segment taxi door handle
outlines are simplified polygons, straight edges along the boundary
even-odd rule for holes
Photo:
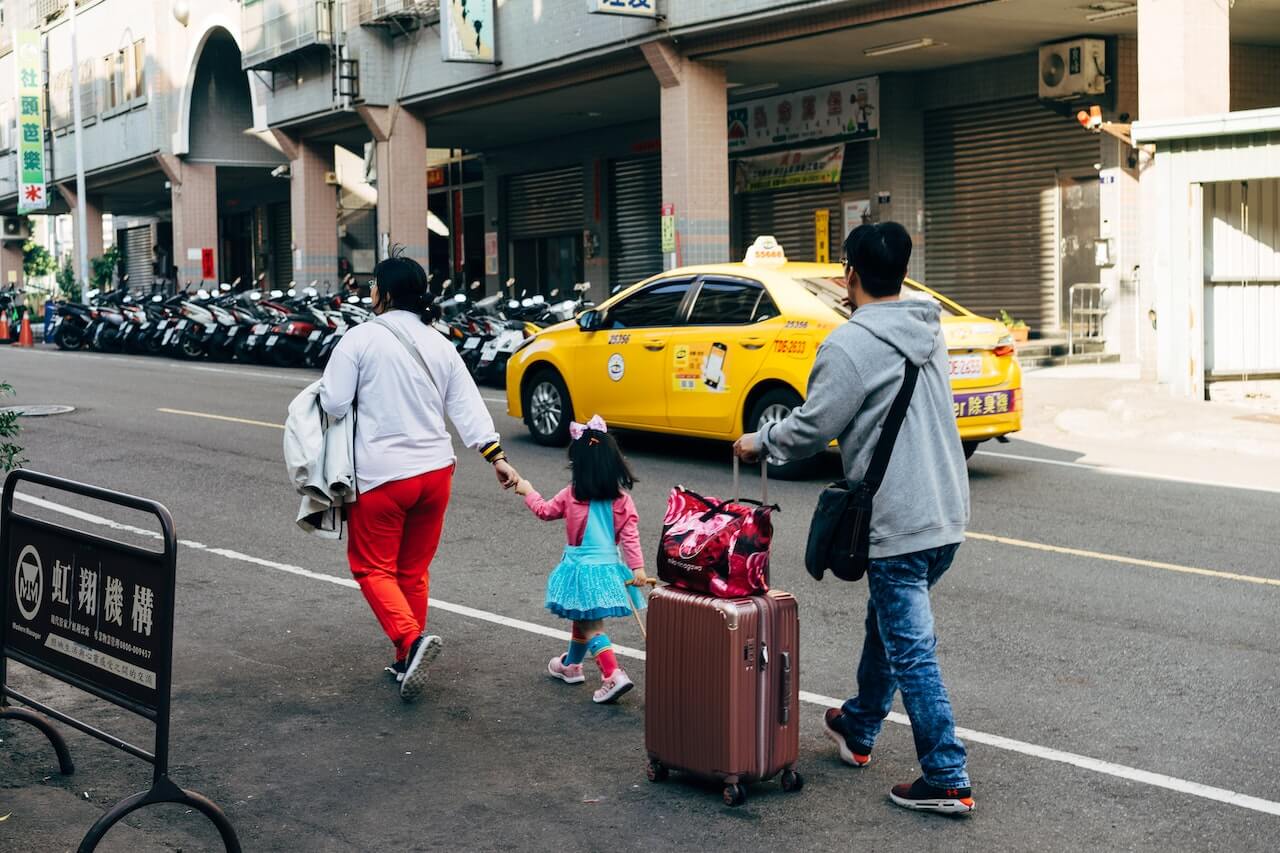
[[[649,339],[642,342],[642,346],[647,350],[652,351],[660,351],[665,348],[667,342],[657,339]]]
[[[746,338],[739,341],[740,345],[745,349],[750,350],[758,350],[764,347],[766,342],[761,338]]]

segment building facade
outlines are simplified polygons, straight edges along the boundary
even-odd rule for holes
[[[791,258],[836,260],[844,234],[858,221],[900,220],[916,240],[911,274],[980,313],[1008,312],[1045,337],[1083,334],[1187,394],[1234,369],[1223,330],[1206,345],[1206,311],[1219,318],[1268,295],[1266,259],[1241,297],[1215,286],[1239,267],[1215,266],[1190,289],[1185,268],[1160,250],[1172,234],[1244,235],[1263,219],[1279,170],[1262,158],[1248,180],[1251,220],[1236,216],[1231,187],[1211,189],[1210,202],[1164,228],[1178,142],[1140,136],[1149,122],[1280,107],[1280,0],[1255,0],[1230,10],[1212,0],[1065,3],[1048,0],[823,0],[784,4],[758,0],[183,0],[142,4],[119,0],[85,0],[78,7],[78,68],[72,68],[67,0],[5,4],[5,28],[38,31],[42,50],[51,213],[73,210],[75,194],[71,82],[79,80],[91,255],[108,212],[135,286],[166,267],[178,284],[214,280],[278,287],[294,281],[333,287],[347,274],[363,276],[394,247],[423,260],[437,281],[550,294],[590,280],[597,298],[672,265],[736,259],[759,233],[775,234]],[[17,213],[19,157],[13,116],[17,67],[12,51],[0,58],[0,214]],[[1075,113],[1097,105],[1105,133],[1084,129]],[[1170,316],[1184,307],[1201,317],[1190,333]],[[1267,351],[1240,362],[1266,369]],[[1185,382],[1184,350],[1198,353]],[[1166,49],[1208,40],[1212,49]]]

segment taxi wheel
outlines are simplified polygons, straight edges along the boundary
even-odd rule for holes
[[[786,389],[776,389],[764,393],[756,402],[747,420],[748,428],[752,431],[759,432],[766,424],[782,420],[803,403],[801,397],[794,392]],[[792,461],[781,465],[770,464],[768,469],[769,477],[784,480],[803,479],[811,475],[817,470],[819,456],[809,459]]]
[[[966,460],[971,458],[980,443],[976,441],[962,441],[962,446]]]
[[[525,386],[523,405],[527,427],[536,442],[546,446],[564,447],[569,441],[569,427],[572,411],[569,393],[560,375],[553,370],[543,370],[534,376]]]

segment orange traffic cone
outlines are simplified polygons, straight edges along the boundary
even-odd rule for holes
[[[11,335],[7,311],[0,311],[0,343],[9,343]]]
[[[24,314],[21,321],[20,331],[18,341],[18,346],[23,347],[33,347],[34,343],[33,334],[28,316]]]

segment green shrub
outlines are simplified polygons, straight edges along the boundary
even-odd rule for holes
[[[21,456],[22,448],[11,440],[17,437],[21,428],[17,421],[18,416],[15,411],[0,412],[0,471],[8,471],[23,465],[27,460]],[[0,382],[0,399],[14,393],[12,387],[6,383]]]

